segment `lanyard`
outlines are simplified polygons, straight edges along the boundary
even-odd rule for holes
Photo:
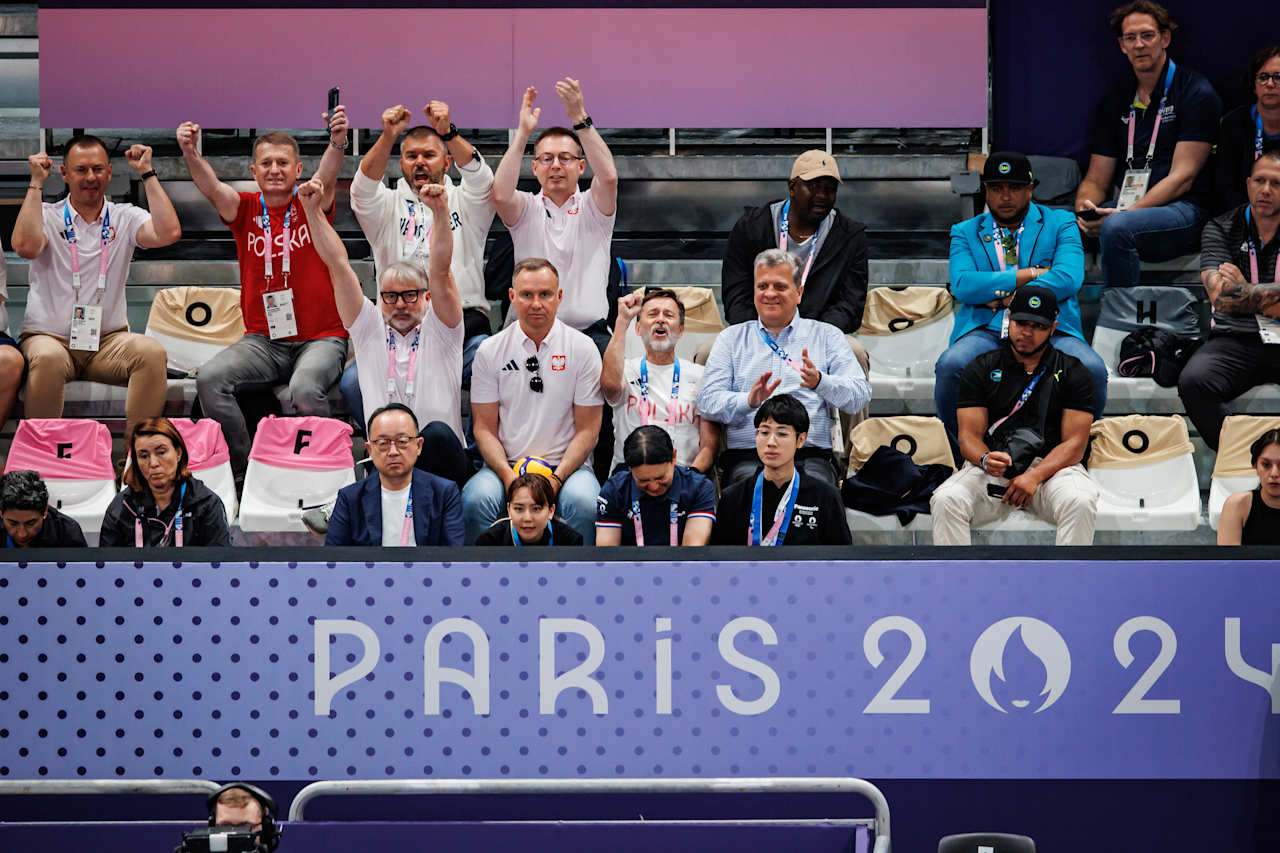
[[[790,522],[798,496],[798,470],[794,471],[791,483],[780,498],[776,509],[772,526],[761,542],[758,535],[763,528],[762,507],[762,498],[764,475],[763,469],[758,475],[755,483],[747,539],[747,546],[763,545],[768,546],[776,546],[781,544],[789,527]]]
[[[413,531],[412,513],[413,503],[411,488],[407,501],[400,543],[401,546],[406,546],[411,544],[411,538]]]
[[[807,279],[815,257],[817,253],[817,246],[825,219],[818,227],[811,239],[813,242],[805,266],[798,283],[798,287],[803,287]],[[789,198],[783,205],[780,215],[779,242],[779,250],[787,251],[787,242],[789,227]]]
[[[1156,147],[1156,143],[1163,113],[1172,79],[1176,66],[1171,57],[1167,61],[1168,66],[1163,89],[1143,167],[1149,169]],[[1127,168],[1133,168],[1134,146],[1136,119],[1136,112],[1135,108],[1131,103],[1129,115],[1127,146]]]
[[[656,404],[650,404],[648,397],[648,380],[647,359],[642,356],[640,364],[639,382],[641,399],[639,412],[642,425],[649,425],[653,408],[656,408]],[[669,401],[666,422],[674,425],[678,420],[678,411],[680,372],[679,358],[675,358],[673,362],[673,374],[671,396]]]
[[[784,350],[779,345],[765,329],[759,322],[757,328],[760,336],[772,352],[798,372],[801,371],[801,365]]]
[[[994,423],[988,430],[988,435],[993,435],[1000,426],[1020,410],[1025,404],[1033,392],[1040,379],[1048,369],[1046,364],[1037,373],[1024,389],[1018,400],[1008,414]]]
[[[1026,224],[1020,225],[1015,234],[1011,235],[993,219],[993,237],[997,250],[997,258],[1001,272],[1006,271],[1006,265],[1011,262],[1014,268],[1018,269],[1018,260],[1020,252],[1020,238]],[[1011,248],[1013,252],[1011,260],[1008,253]],[[1008,244],[1012,238],[1012,245]]]
[[[1246,237],[1248,244],[1250,260],[1250,281],[1255,284],[1261,283],[1258,258],[1258,251],[1253,238],[1251,222],[1251,207],[1247,207],[1245,215],[1246,225]],[[1276,283],[1280,283],[1280,259],[1278,259],[1273,274],[1273,279]]]
[[[74,286],[78,300],[81,283],[81,276],[76,233],[72,221],[71,209],[69,199],[64,204],[65,237],[68,243]],[[107,271],[109,259],[110,224],[108,203],[104,200],[101,218],[101,247],[97,285],[97,290],[105,291]]]
[[[411,255],[416,247],[421,243],[429,239],[432,225],[424,223],[418,216],[419,205],[409,199],[405,199],[408,214],[406,219],[402,220],[402,232],[405,244],[405,255]]]
[[[510,526],[514,545],[517,547],[524,547],[513,523],[511,523]],[[554,533],[551,522],[549,520],[547,524],[548,538],[548,546],[554,546]]]
[[[269,287],[274,274],[273,267],[273,253],[274,247],[270,219],[264,195],[259,192],[261,211],[260,222],[265,241],[264,255],[265,275]],[[283,250],[281,266],[286,288],[291,269],[290,258],[290,248],[294,199],[291,198],[285,210],[283,221]],[[296,199],[297,190],[295,186],[294,193]]]
[[[418,352],[421,333],[421,325],[419,325],[414,339],[411,345],[407,373],[405,389],[405,398],[413,398]],[[395,336],[394,330],[388,327],[389,364],[386,385],[388,395],[394,394],[396,389],[396,365],[397,367]]]
[[[634,498],[631,503],[631,512],[635,533],[636,545],[641,547],[645,545],[641,516],[640,499]],[[679,546],[678,511],[678,504],[674,501],[669,501],[669,544],[673,547]]]
[[[1251,109],[1252,115],[1255,125],[1255,148],[1254,159],[1255,161],[1260,158],[1263,150],[1265,137],[1262,120],[1256,103]]]
[[[174,543],[176,547],[183,547],[183,505],[187,486],[185,482],[181,488],[177,509],[173,519],[169,524],[164,526],[164,534],[161,540],[161,547],[168,538],[170,529],[174,530]],[[144,547],[142,517],[136,514],[135,519],[135,547]]]

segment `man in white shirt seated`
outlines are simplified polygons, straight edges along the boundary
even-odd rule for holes
[[[613,474],[626,468],[622,444],[637,427],[651,424],[660,427],[670,435],[679,459],[700,474],[707,474],[713,462],[719,439],[719,427],[696,414],[696,403],[704,366],[675,356],[676,346],[684,331],[685,309],[676,293],[666,288],[646,288],[644,292],[633,292],[618,300],[618,315],[610,341],[604,353],[600,384],[605,401],[613,407],[615,441],[612,464]],[[644,356],[625,359],[626,340],[634,322],[635,333],[644,344]]]
[[[16,220],[12,241],[14,252],[30,261],[28,302],[19,341],[28,369],[24,414],[31,418],[61,418],[66,382],[76,378],[128,387],[125,405],[127,426],[162,414],[167,389],[166,354],[157,340],[128,331],[125,286],[135,246],[155,248],[171,245],[182,236],[177,215],[152,166],[152,149],[134,144],[125,153],[126,160],[139,176],[147,196],[148,209],[106,199],[113,171],[105,144],[95,136],[77,135],[68,142],[60,171],[69,195],[59,203],[42,203],[42,187],[52,172],[53,160],[44,152],[29,157],[30,183]]]
[[[518,321],[482,343],[474,361],[471,399],[475,439],[486,466],[468,481],[462,493],[466,540],[469,545],[503,513],[507,486],[518,476],[512,465],[529,456],[543,461],[551,470],[548,478],[557,493],[556,507],[565,521],[582,535],[586,544],[594,544],[594,521],[599,482],[587,463],[598,438],[603,405],[600,393],[601,356],[589,338],[556,319],[562,296],[556,267],[543,258],[530,258],[515,264],[510,296]]]
[[[708,358],[698,399],[698,413],[704,418],[727,426],[727,449],[720,455],[724,487],[755,472],[761,466],[756,453],[754,413],[765,400],[776,394],[791,394],[805,407],[809,417],[808,439],[795,458],[806,474],[836,487],[837,473],[831,447],[831,422],[828,406],[853,415],[865,407],[871,399],[871,389],[841,330],[831,324],[801,317],[798,311],[804,288],[796,284],[800,268],[799,259],[784,250],[768,249],[757,254],[754,264],[754,299],[758,319],[732,325],[719,334]]]
[[[343,243],[325,216],[317,216],[324,193],[321,181],[315,178],[299,186],[298,197],[312,227],[312,242],[329,272],[338,313],[353,342],[364,406],[371,412],[393,403],[404,404],[413,411],[425,442],[416,467],[455,482],[460,488],[473,470],[462,445],[460,377],[463,339],[462,306],[450,269],[453,238],[450,229],[432,229],[429,272],[425,278],[417,265],[395,261],[382,270],[378,281],[379,303],[376,308],[364,295],[358,278],[350,266]],[[448,218],[445,187],[429,183],[422,188],[420,200],[436,217]]]
[[[471,362],[480,343],[490,334],[489,303],[485,297],[483,275],[485,242],[494,213],[492,198],[493,172],[478,151],[451,124],[449,104],[434,99],[423,110],[430,124],[409,127],[412,113],[401,104],[388,108],[382,113],[382,133],[361,161],[350,186],[351,207],[371,247],[378,276],[395,262],[411,263],[427,273],[431,236],[438,220],[418,196],[427,184],[442,185],[448,198],[446,220],[453,235],[454,251],[450,268],[461,298],[464,326],[462,372],[462,388],[469,388]],[[356,366],[352,365],[344,372],[340,385],[346,405],[363,427],[360,412],[369,410],[361,402]],[[382,182],[393,146],[402,133],[399,161],[402,176],[393,190]],[[455,165],[462,179],[456,186],[447,172]]]
[[[423,440],[418,434],[418,423],[411,409],[399,403],[392,403],[373,412],[366,427],[369,438],[368,444],[376,473],[344,488],[339,492],[325,539],[326,546],[458,546],[462,544],[463,530],[459,493],[456,484],[417,468],[415,463],[422,451]]]
[[[612,155],[586,111],[579,82],[569,77],[554,86],[574,127],[549,127],[539,135],[534,150],[532,169],[542,190],[536,194],[516,190],[525,148],[538,123],[541,109],[533,106],[538,93],[532,86],[526,89],[511,142],[495,173],[492,198],[498,214],[511,233],[515,261],[531,258],[547,258],[557,270],[564,295],[560,321],[589,335],[601,353],[609,342],[607,289],[611,260],[611,241],[615,220],[618,179]],[[588,164],[594,171],[590,189],[580,192],[577,182]]]

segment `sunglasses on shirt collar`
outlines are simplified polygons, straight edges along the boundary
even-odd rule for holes
[[[544,389],[544,385],[543,380],[540,374],[540,365],[536,356],[531,356],[526,359],[525,365],[526,369],[534,374],[530,377],[529,384],[530,390],[536,393],[542,393]]]

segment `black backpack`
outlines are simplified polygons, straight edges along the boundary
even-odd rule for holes
[[[1128,378],[1139,377],[1151,377],[1161,387],[1173,387],[1177,385],[1179,374],[1203,340],[1197,339],[1184,339],[1156,326],[1146,325],[1131,332],[1121,341],[1117,371],[1120,376]]]

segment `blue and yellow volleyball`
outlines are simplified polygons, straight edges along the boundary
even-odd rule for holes
[[[532,474],[538,474],[550,480],[555,468],[545,459],[533,456],[523,456],[516,460],[512,466],[513,470],[517,475]]]

